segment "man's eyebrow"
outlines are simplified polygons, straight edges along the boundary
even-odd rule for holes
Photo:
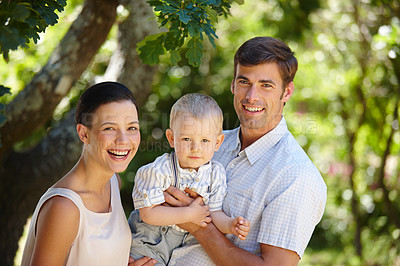
[[[249,80],[247,77],[240,75],[238,75],[236,79],[240,79]]]
[[[273,80],[269,79],[267,80],[261,80],[258,82],[263,83],[267,83],[272,84],[276,86],[276,84]]]

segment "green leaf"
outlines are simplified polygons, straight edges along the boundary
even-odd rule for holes
[[[6,94],[10,94],[10,91],[11,89],[2,85],[0,85],[0,97]]]
[[[158,6],[157,4],[154,9],[155,11],[159,11],[163,13],[164,14],[170,14],[175,12],[179,9],[171,6],[166,5],[162,6]]]
[[[165,37],[166,33],[159,33],[161,34],[151,35],[147,36],[147,37],[137,44],[137,49],[139,58],[145,63],[151,65],[158,64],[159,62],[159,56],[163,54],[165,54],[165,50],[163,46],[163,44]]]
[[[170,32],[166,33],[166,36],[164,40],[164,46],[166,50],[171,51],[169,50],[174,50],[182,46],[183,46],[184,40],[184,38],[181,38],[180,34],[182,33],[179,31],[168,31]]]
[[[188,60],[189,64],[194,66],[197,67],[200,65],[202,56],[203,56],[203,46],[200,40],[200,38],[191,38],[192,39],[187,43],[188,50],[185,55],[185,56]]]
[[[12,17],[12,19],[17,21],[24,22],[27,17],[29,17],[30,13],[29,8],[28,10],[27,4],[21,3],[19,3],[14,9],[12,12],[13,12]]]
[[[213,29],[212,25],[208,24],[204,24],[202,25],[204,30],[204,31],[207,35],[209,39],[209,40],[213,46],[213,47],[217,47],[215,45],[214,38],[218,38],[218,37],[215,33],[214,29]]]
[[[183,9],[180,9],[177,13],[179,17],[179,20],[183,22],[185,24],[187,24],[189,20],[190,22],[191,18],[187,11]]]
[[[198,23],[194,21],[190,21],[187,26],[189,34],[192,37],[199,37],[201,35],[202,29],[199,23]]]
[[[180,54],[178,50],[171,50],[170,52],[169,50],[170,56],[170,61],[172,65],[177,65],[181,60],[182,59]]]

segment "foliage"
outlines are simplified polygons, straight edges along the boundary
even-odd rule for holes
[[[10,50],[16,50],[19,46],[26,47],[32,38],[35,44],[40,38],[39,33],[44,32],[48,26],[56,24],[58,20],[58,16],[55,11],[62,12],[67,3],[66,0],[11,0],[0,1],[0,53],[2,53],[5,60],[8,61],[8,55]]]
[[[396,265],[400,263],[400,229],[391,216],[388,206],[393,205],[393,213],[400,218],[398,203],[400,195],[400,160],[399,103],[400,35],[399,8],[395,1],[344,1],[279,1],[248,1],[243,5],[232,5],[229,16],[221,16],[213,29],[214,33],[218,32],[218,39],[212,34],[215,46],[211,42],[202,42],[201,61],[193,68],[199,46],[191,49],[187,46],[192,38],[188,28],[190,22],[184,14],[170,13],[166,19],[161,10],[155,11],[161,24],[164,20],[167,32],[145,38],[151,45],[146,48],[144,40],[139,47],[143,61],[157,63],[159,71],[153,82],[152,93],[140,113],[142,141],[138,153],[125,173],[120,174],[123,180],[122,193],[128,197],[122,198],[130,205],[130,196],[137,168],[153,160],[157,156],[170,151],[164,132],[168,127],[170,106],[182,95],[191,92],[199,92],[208,94],[215,98],[224,111],[224,129],[236,128],[238,123],[232,104],[232,97],[229,88],[232,77],[233,55],[238,46],[246,40],[256,35],[270,35],[285,40],[296,53],[299,63],[299,70],[295,80],[295,92],[284,110],[289,128],[320,170],[328,187],[328,201],[323,219],[317,227],[300,265]],[[19,63],[7,71],[7,76],[15,76],[13,82],[28,82],[29,78],[25,72],[33,73],[36,69],[31,62],[40,62],[45,55],[31,48],[18,58]],[[160,56],[166,52],[165,42],[168,32],[178,25],[175,21],[186,27],[187,32],[182,42],[183,50],[173,49],[169,50],[170,57]],[[94,69],[98,64],[107,64],[109,54],[103,50],[81,79],[86,83],[103,73]],[[361,231],[359,237],[362,251],[359,255],[355,243],[357,229]],[[166,7],[177,1],[164,1],[158,5]],[[36,49],[51,45],[49,38]],[[198,41],[193,41],[192,46],[198,45]],[[355,200],[357,207],[351,207]],[[201,35],[209,36],[202,30]]]
[[[218,16],[223,15],[227,16],[230,8],[233,1],[241,3],[243,1],[237,0],[149,0],[148,3],[154,7],[160,26],[166,28],[168,31],[154,35],[147,36],[143,41],[138,44],[138,53],[143,62],[151,65],[160,63],[159,57],[169,51],[171,63],[175,65],[182,59],[178,50],[185,46],[185,40],[189,40],[186,44],[187,51],[185,55],[190,65],[195,66],[199,66],[203,55],[203,34],[205,34],[214,47],[217,36],[215,32],[215,26]]]

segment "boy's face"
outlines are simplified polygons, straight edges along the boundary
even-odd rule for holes
[[[199,120],[188,114],[185,114],[178,117],[174,122],[171,128],[166,131],[167,138],[172,148],[174,148],[179,162],[180,167],[186,169],[186,168],[198,170],[199,167],[204,164],[209,162],[213,156],[214,152],[218,150],[224,139],[224,135],[219,133],[219,131],[213,118],[209,117],[200,118]]]

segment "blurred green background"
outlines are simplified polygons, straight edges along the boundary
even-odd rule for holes
[[[172,67],[166,57],[162,59],[151,79],[151,90],[140,108],[142,143],[136,156],[125,173],[121,174],[123,179],[122,198],[127,214],[134,208],[130,197],[136,169],[170,150],[164,134],[168,126],[170,106],[183,94],[191,92],[205,93],[215,98],[224,111],[224,128],[229,129],[239,126],[232,104],[232,96],[229,88],[233,72],[233,56],[237,48],[247,39],[257,36],[268,35],[282,39],[295,51],[299,62],[299,69],[294,81],[295,89],[294,94],[284,109],[285,118],[291,131],[319,169],[328,187],[328,199],[324,216],[314,233],[300,265],[400,265],[400,166],[399,161],[400,139],[399,125],[400,77],[400,5],[398,1],[373,0],[302,1],[298,0],[247,0],[243,5],[233,4],[230,16],[220,18],[216,26],[217,32],[216,48],[205,41],[205,53],[199,68],[190,67],[185,60]],[[0,103],[7,104],[23,89],[46,63],[49,57],[81,10],[82,1],[70,0],[61,15],[59,23],[49,28],[41,35],[38,44],[32,44],[27,48],[11,52],[8,64],[0,58],[0,84],[11,88],[11,93],[0,98]],[[87,86],[104,75],[117,43],[117,22],[98,53],[67,96],[58,105],[51,120],[29,137],[15,144],[13,149],[22,150],[31,147],[75,105],[77,98]],[[118,17],[121,21],[128,11],[118,8]]]

